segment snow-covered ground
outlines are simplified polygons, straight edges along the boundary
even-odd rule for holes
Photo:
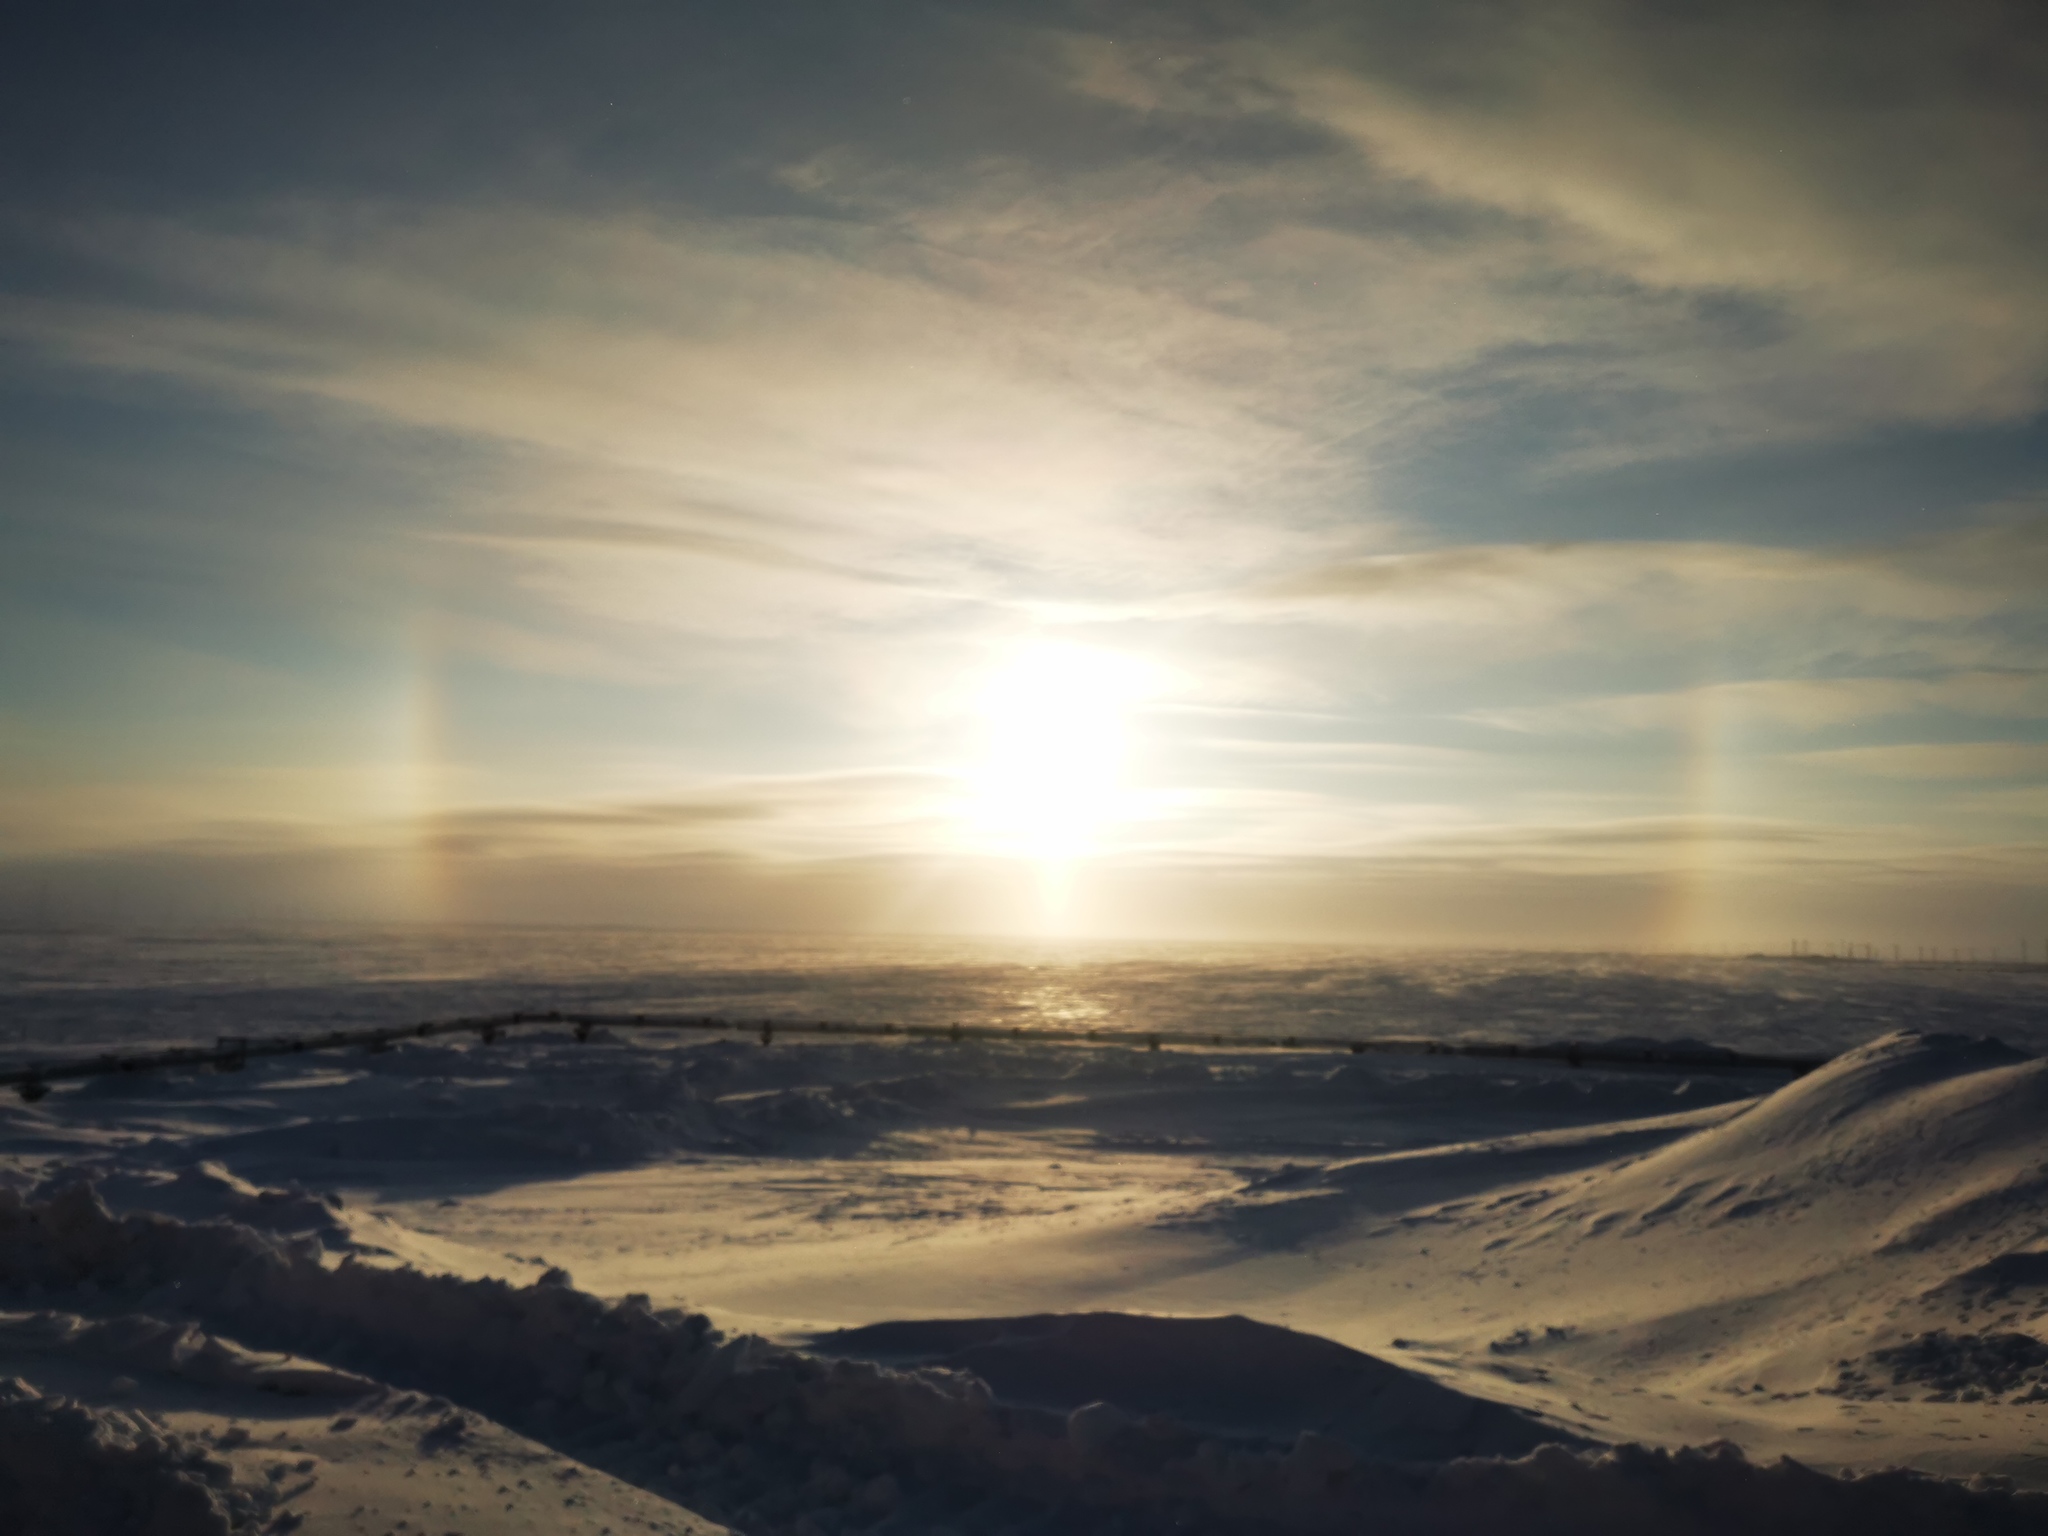
[[[1709,1041],[1741,1050],[1831,1054],[1895,1029],[1983,1033],[2048,1051],[2048,966],[1901,964],[1852,960],[1341,949],[1330,946],[1148,944],[676,934],[637,931],[311,928],[251,933],[0,933],[0,1054],[40,1047],[379,1025],[409,1018],[552,1008],[972,1024],[1182,1030],[1239,1037],[1296,1034],[1470,1036],[1527,1042],[1631,1036]]]
[[[2048,1531],[2048,1059],[1971,1034],[1884,1033],[1803,1080],[1236,1049],[1153,1052],[1037,1043],[630,1038],[535,1031],[250,1064],[243,1072],[103,1078],[0,1107],[0,1491],[37,1531],[627,1532],[1138,1532]],[[1581,1015],[1624,993],[1779,996],[1775,972],[1716,982],[1618,966],[1581,980]],[[1937,991],[1943,1020],[1970,983],[1858,973],[1842,1030]],[[55,984],[17,988],[25,1053],[71,1044]],[[2031,1045],[2040,992],[2025,976],[1989,982],[1983,1011]],[[200,1004],[153,981],[161,1007],[129,1037],[195,1036]],[[1517,1026],[1536,1039],[1595,1036],[1555,1001]],[[297,1015],[317,1027],[365,1006],[347,994]],[[109,988],[84,988],[77,1018],[113,1019]],[[1610,1010],[1603,1033],[1722,1034],[1636,1028]]]

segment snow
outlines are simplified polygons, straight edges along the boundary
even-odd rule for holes
[[[1085,1313],[1013,1318],[889,1322],[820,1335],[808,1343],[818,1353],[963,1371],[981,1379],[1003,1402],[1050,1408],[1074,1417],[1096,1410],[1169,1415],[1193,1428],[1226,1435],[1292,1439],[1304,1430],[1341,1442],[1349,1454],[1402,1461],[1446,1461],[1463,1456],[1516,1456],[1550,1443],[1590,1444],[1532,1415],[1447,1389],[1426,1376],[1323,1339],[1239,1317],[1191,1318]]]
[[[58,1536],[93,1536],[112,1531],[147,1531],[153,1536],[213,1536],[259,1524],[275,1502],[272,1488],[237,1486],[233,1467],[198,1442],[167,1430],[144,1414],[94,1409],[65,1399],[48,1400],[30,1384],[15,1378],[0,1382],[0,1507],[5,1507],[15,1528]]]
[[[1983,991],[2009,1042],[1972,1032],[1880,1032],[1807,1077],[1221,1049],[1160,1052],[1014,1041],[590,1038],[559,1029],[60,1086],[38,1104],[0,1104],[0,1379],[0,1494],[42,1530],[527,1531],[994,1532],[2019,1531],[2048,1531],[2048,1063],[2030,1050],[2039,997],[2008,977]],[[1383,964],[1450,1016],[1522,979],[1525,1038],[1585,1037],[1556,1000],[1691,999],[1680,1035],[1772,1049],[1710,1027],[1791,974],[1507,966],[1455,985]],[[1850,1023],[1961,995],[1946,981],[1832,981]],[[141,992],[69,983],[78,1020],[106,1028]],[[1164,975],[1157,958],[1038,978],[1072,999],[1115,969]],[[1319,997],[1362,994],[1367,970],[1328,963],[1305,983]],[[52,981],[14,1017],[69,1039]],[[181,993],[134,1037],[170,1039],[200,1005]],[[365,1003],[343,985],[318,1017],[309,985],[297,1004],[321,1028]],[[1214,974],[1229,1008],[1248,1011],[1249,965]],[[846,985],[848,972],[815,962],[805,985]],[[937,987],[990,990],[986,967]]]
[[[0,933],[0,991],[9,1001],[0,1047],[189,1041],[391,1023],[420,1018],[551,1009],[994,1025],[1190,1030],[1239,1038],[1323,1032],[1535,1042],[1578,1039],[1700,1040],[1740,1050],[1828,1055],[1897,1029],[1989,1033],[2031,1050],[2048,1050],[2048,966],[1899,964],[1809,959],[1432,951],[1365,951],[1328,946],[1145,944],[810,937],[557,929],[307,928],[249,933]]]

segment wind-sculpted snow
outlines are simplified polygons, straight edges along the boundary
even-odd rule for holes
[[[1743,1101],[1771,1084],[1751,1076],[1575,1069],[1562,1065],[1429,1058],[1409,1063],[1229,1050],[1196,1054],[1114,1048],[1045,1050],[1010,1042],[895,1041],[762,1046],[757,1041],[575,1038],[563,1029],[495,1042],[419,1042],[380,1053],[254,1061],[243,1072],[143,1074],[62,1086],[35,1106],[0,1096],[0,1145],[74,1162],[119,1153],[126,1178],[161,1181],[164,1165],[206,1163],[267,1184],[340,1180],[348,1167],[489,1169],[494,1179],[551,1167],[623,1167],[701,1154],[849,1153],[899,1134],[962,1126],[1030,1134],[1081,1134],[1102,1145],[1267,1152],[1398,1149],[1493,1135],[1648,1117]],[[206,1202],[198,1186],[136,1202],[189,1215],[224,1214],[280,1230],[274,1220]]]
[[[1668,1223],[1696,1229],[1752,1223],[1761,1216],[1792,1223],[1821,1204],[1835,1221],[1851,1213],[1870,1222],[1868,1247],[1877,1252],[1931,1250],[1956,1237],[1978,1238],[2013,1217],[2048,1212],[2048,1059],[2031,1057],[1992,1040],[1961,1036],[1894,1034],[1860,1047],[1714,1127],[1642,1159],[1549,1214],[1552,1223],[1567,1223],[1598,1207],[1633,1231]]]
[[[1985,1075],[2015,1070],[2037,1076],[2042,1062],[1994,1038],[1898,1032],[1856,1047],[1814,1073],[1774,1093],[1753,1112],[1716,1135],[1712,1155],[1736,1155],[1795,1149],[1802,1155],[1881,1156],[1904,1140],[1921,1140],[1933,1121],[1947,1120],[1963,1100],[1993,1102],[2012,1129],[2028,1133],[2039,1126],[2030,1099],[2014,1098],[2011,1078]],[[1937,1139],[1950,1151],[1982,1145],[1979,1133],[1950,1122]],[[1707,1143],[1691,1148],[1695,1156],[1709,1156]]]
[[[1502,1530],[1575,1536],[1653,1530],[1691,1536],[1854,1530],[1864,1536],[2040,1531],[2048,1520],[2048,1497],[1895,1473],[1840,1480],[1791,1463],[1757,1467],[1729,1446],[1671,1453],[1626,1446],[1590,1455],[1551,1445],[1514,1459],[1473,1456],[1429,1463],[1372,1460],[1338,1437],[1303,1430],[1290,1445],[1197,1429],[1174,1417],[1096,1403],[1061,1412],[1003,1402],[977,1374],[821,1357],[715,1331],[701,1315],[585,1295],[557,1271],[527,1287],[330,1260],[314,1237],[280,1239],[228,1221],[187,1222],[145,1212],[116,1217],[86,1183],[37,1201],[0,1189],[0,1282],[11,1300],[108,1313],[120,1321],[60,1323],[100,1349],[205,1349],[185,1324],[424,1391],[584,1449],[757,1536],[812,1530],[1124,1531],[1480,1533]]]
[[[254,1353],[228,1339],[211,1336],[189,1319],[169,1321],[145,1314],[125,1314],[96,1319],[63,1312],[44,1310],[0,1323],[0,1345],[14,1351],[59,1355],[98,1362],[140,1372],[153,1372],[206,1386],[245,1387],[289,1396],[356,1397],[378,1389],[375,1380],[313,1361],[271,1358]]]
[[[0,1512],[6,1530],[30,1536],[221,1536],[260,1529],[273,1506],[271,1490],[237,1485],[232,1467],[197,1442],[170,1432],[140,1413],[98,1410],[61,1398],[46,1398],[25,1382],[0,1380]]]
[[[1977,1037],[1897,1034],[1855,1049],[1805,1079],[1504,1061],[935,1040],[669,1039],[545,1029],[491,1043],[467,1038],[60,1089],[37,1103],[0,1103],[0,1367],[99,1411],[184,1404],[215,1426],[276,1409],[322,1477],[292,1505],[317,1523],[367,1499],[418,1525],[426,1506],[505,1493],[524,1522],[589,1488],[588,1536],[622,1512],[691,1530],[694,1509],[752,1536],[1046,1536],[1657,1531],[2048,1531],[2041,1495],[1886,1470],[1903,1462],[2048,1486],[2038,1441],[2048,1182],[2048,1064]],[[446,1447],[406,1478],[429,1420],[532,1473],[532,1490]]]
[[[340,1197],[330,1192],[314,1193],[298,1187],[272,1188],[257,1186],[213,1160],[201,1160],[173,1170],[134,1165],[114,1170],[73,1171],[60,1164],[46,1170],[38,1186],[51,1191],[82,1176],[91,1177],[102,1198],[115,1208],[145,1208],[187,1220],[228,1219],[272,1233],[315,1236],[328,1248],[344,1248],[354,1236]]]
[[[1587,1445],[1583,1439],[1522,1411],[1457,1392],[1419,1373],[1323,1339],[1241,1317],[1189,1318],[1095,1313],[1011,1318],[898,1321],[819,1336],[811,1344],[825,1354],[968,1371],[986,1381],[1002,1400],[1070,1412],[1107,1398],[1131,1414],[1164,1413],[1198,1428],[1227,1434],[1292,1436],[1304,1426],[1346,1445],[1355,1456],[1402,1461],[1446,1461],[1466,1455],[1522,1455],[1544,1444]]]

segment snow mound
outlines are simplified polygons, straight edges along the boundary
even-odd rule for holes
[[[66,1312],[40,1311],[24,1317],[0,1320],[0,1346],[71,1354],[140,1372],[158,1373],[209,1386],[245,1387],[291,1396],[361,1397],[380,1389],[377,1381],[317,1362],[290,1358],[265,1358],[229,1340],[211,1336],[189,1320],[168,1321],[151,1315],[130,1313],[97,1320]]]
[[[2042,1102],[2013,1087],[2016,1077],[2038,1076],[2045,1063],[1992,1038],[1894,1032],[1843,1054],[1810,1074],[1778,1090],[1718,1133],[1716,1151],[1722,1155],[1826,1147],[1839,1155],[1868,1154],[1876,1143],[1899,1141],[1901,1131],[1919,1132],[1937,1105],[1974,1103],[1974,1119],[1982,1123],[1988,1107],[1992,1120],[1969,1127],[1970,1141],[1990,1132],[2040,1131],[2040,1121],[2029,1122],[2029,1105]],[[1951,1125],[1939,1137],[1953,1151],[1965,1144],[1964,1127]]]
[[[24,1382],[0,1382],[0,1509],[6,1512],[9,1530],[28,1536],[105,1536],[131,1532],[151,1536],[222,1536],[259,1529],[273,1506],[270,1491],[237,1486],[230,1466],[198,1443],[166,1430],[143,1414],[98,1410],[61,1398],[44,1398]]]
[[[1224,1226],[1238,1242],[1267,1249],[1296,1244],[1361,1214],[1464,1209],[1464,1198],[1520,1182],[1554,1178],[1681,1142],[1744,1111],[1743,1104],[1716,1103],[1676,1113],[1374,1154],[1320,1165],[1288,1166],[1251,1177],[1238,1192],[1213,1202],[1178,1224]]]
[[[1917,1250],[1990,1233],[2008,1216],[2037,1210],[2048,1197],[2048,1059],[2030,1057],[1994,1041],[1957,1036],[1895,1033],[1852,1051],[1721,1123],[1613,1171],[1575,1201],[1552,1211],[1551,1221],[1578,1220],[1631,1233],[1662,1225],[1701,1228],[1788,1219],[1818,1209],[1844,1229],[1858,1232],[1869,1251]]]
[[[44,1198],[83,1178],[93,1182],[103,1200],[114,1210],[147,1209],[186,1220],[225,1219],[272,1233],[315,1236],[331,1249],[342,1250],[353,1242],[352,1229],[342,1213],[345,1204],[337,1194],[311,1191],[294,1184],[279,1188],[262,1187],[240,1177],[216,1160],[204,1160],[178,1170],[138,1167],[99,1169],[75,1165],[56,1165],[39,1182],[35,1195]]]
[[[1237,1316],[1197,1318],[1092,1313],[983,1319],[890,1322],[818,1336],[811,1346],[824,1354],[966,1371],[986,1382],[999,1401],[1068,1412],[1102,1401],[1134,1415],[1168,1413],[1198,1428],[1238,1435],[1292,1438],[1304,1429],[1335,1438],[1359,1455],[1409,1461],[1444,1461],[1465,1455],[1520,1455],[1544,1443],[1588,1443],[1513,1408],[1460,1393],[1414,1371],[1321,1338]]]
[[[273,1236],[229,1221],[190,1223],[145,1212],[116,1217],[88,1184],[38,1200],[0,1189],[0,1287],[64,1295],[126,1314],[174,1309],[243,1344],[358,1365],[364,1372],[445,1398],[449,1407],[521,1423],[594,1457],[608,1456],[688,1504],[754,1532],[1018,1528],[1139,1536],[1194,1527],[1225,1534],[1373,1530],[1399,1536],[1451,1536],[1508,1529],[1551,1536],[1656,1530],[1682,1536],[1807,1536],[1816,1529],[1884,1536],[2038,1532],[2048,1525],[2048,1497],[1897,1473],[1835,1479],[1790,1462],[1757,1467],[1730,1446],[1672,1453],[1627,1446],[1593,1456],[1545,1445],[1516,1460],[1479,1456],[1422,1464],[1370,1459],[1333,1435],[1304,1429],[1288,1444],[1219,1435],[1173,1416],[1085,1404],[1071,1413],[1000,1403],[978,1374],[823,1357],[718,1334],[700,1314],[652,1310],[641,1297],[612,1304],[574,1289],[559,1271],[526,1288],[324,1258],[316,1240]],[[147,1487],[205,1484],[223,1520],[169,1531],[234,1529],[237,1515],[197,1454],[137,1425],[29,1402],[18,1443],[56,1446],[45,1458],[69,1498],[93,1480],[93,1457],[145,1469]],[[116,1319],[107,1340],[135,1330],[147,1350],[195,1336]],[[1245,1346],[1227,1318],[1207,1333]]]

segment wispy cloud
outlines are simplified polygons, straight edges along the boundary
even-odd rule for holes
[[[2048,342],[2048,303],[2027,253],[2037,204],[2026,168],[2042,149],[2042,122],[2027,109],[2026,71],[1986,69],[2010,18],[1997,7],[1876,6],[1850,39],[1834,17],[1798,10],[1748,13],[1740,26],[1586,4],[1509,4],[1490,14],[1485,36],[1457,27],[1387,48],[1371,24],[1330,26],[1320,59],[1265,42],[1246,50],[1258,75],[1309,117],[1354,140],[1379,165],[1446,195],[1539,221],[1557,268],[1604,272],[1646,291],[1755,297],[1753,344],[1717,358],[1711,410],[1677,367],[1656,379],[1704,429],[1752,435],[1833,432],[1857,421],[2022,417],[2038,409]],[[1873,113],[1868,94],[1873,80],[1890,79],[1906,110]]]
[[[1824,770],[1902,779],[1963,780],[2008,779],[2048,775],[2048,743],[1994,741],[1980,742],[1910,743],[1837,749],[1792,755],[1792,761]]]
[[[1477,767],[1487,762],[1487,755],[1470,749],[1397,742],[1304,740],[1263,737],[1211,737],[1200,740],[1197,745],[1210,751],[1272,761],[1279,760],[1328,769],[1386,772],[1432,772]]]
[[[12,200],[0,208],[0,365],[73,436],[22,428],[57,467],[0,508],[23,550],[0,621],[19,668],[0,707],[17,752],[6,831],[49,855],[149,847],[237,859],[264,843],[469,869],[803,868],[954,860],[988,679],[1049,636],[1161,680],[1118,721],[1131,744],[1104,858],[1124,870],[1274,866],[1301,891],[1364,872],[1655,880],[1713,856],[1761,870],[2028,841],[2035,728],[2048,712],[2046,463],[2022,429],[2048,402],[2048,294],[2039,281],[2043,120],[1982,6],[1873,5],[1853,24],[1787,7],[1679,15],[1584,0],[1354,7],[1125,7],[1045,17],[865,18],[841,40],[866,62],[788,85],[784,38],[733,27],[737,79],[641,80],[637,134],[520,138],[560,179],[429,144],[389,187],[346,174],[194,178],[182,193]],[[1919,463],[1927,502],[1889,494],[1868,456]],[[899,65],[951,92],[932,106],[876,83]],[[2010,462],[1975,477],[1975,447],[2001,431]],[[384,122],[323,125],[367,153]],[[269,475],[191,476],[194,463],[274,466]],[[663,113],[712,100],[719,131]]]
[[[2032,522],[1886,545],[1821,549],[1679,540],[1480,544],[1369,556],[1288,575],[1256,589],[1255,598],[1352,600],[1365,609],[1440,606],[1517,623],[1533,609],[1559,610],[1642,598],[1667,603],[1676,594],[1710,601],[1719,615],[1734,611],[1843,609],[1875,617],[1937,623],[1974,619],[2031,602],[2048,574],[2048,525]]]
[[[1780,728],[1817,730],[1918,713],[2034,720],[2048,717],[2048,672],[1973,672],[1921,678],[1876,677],[1775,679],[1725,683],[1668,692],[1585,699],[1558,704],[1473,711],[1469,719],[1515,731],[1620,732],[1694,729],[1705,719],[1727,728],[1756,723]]]
[[[591,800],[578,803],[479,806],[440,810],[366,831],[371,837],[424,846],[441,855],[494,858],[552,856],[633,862],[714,853],[769,859],[836,858],[933,850],[946,840],[946,806],[961,795],[957,783],[943,774],[906,770],[784,776],[711,783],[658,799]]]
[[[614,543],[629,524],[690,552],[1002,594],[1185,581],[1194,546],[1208,559],[1263,558],[1272,540],[1223,515],[1225,499],[1272,482],[1274,464],[1303,457],[1301,435],[1266,417],[1243,387],[1201,367],[1204,355],[1252,347],[1278,352],[1282,338],[1180,299],[947,252],[933,244],[814,223],[590,221],[505,209],[387,223],[368,215],[275,220],[255,234],[182,226],[91,225],[62,232],[63,245],[151,282],[157,301],[52,299],[11,303],[1,323],[11,337],[102,368],[164,375],[278,409],[315,403],[536,452],[556,505],[519,508],[511,538],[548,526],[562,543]],[[605,503],[582,540],[561,538],[592,497]]]

